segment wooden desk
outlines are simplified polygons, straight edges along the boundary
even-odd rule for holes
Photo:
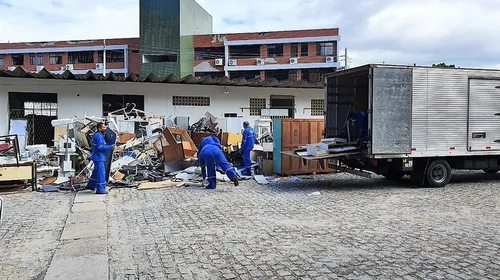
[[[4,161],[0,161],[0,183],[4,182],[15,181],[25,181],[27,185],[29,180],[31,182],[32,190],[35,191],[36,189],[37,181],[36,162],[32,161],[20,161],[18,165],[14,159],[14,162]],[[2,187],[1,183],[0,187]]]

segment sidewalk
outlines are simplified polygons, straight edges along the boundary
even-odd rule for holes
[[[97,195],[90,191],[82,191],[77,193],[70,213],[60,239],[60,243],[56,251],[49,268],[45,277],[46,280],[61,279],[84,280],[97,280],[108,279],[107,227],[106,208],[106,195]]]

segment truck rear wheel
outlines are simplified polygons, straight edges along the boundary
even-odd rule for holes
[[[426,174],[426,178],[427,184],[431,187],[443,187],[450,182],[452,174],[451,173],[451,168],[448,162],[444,160],[433,160],[428,166]]]
[[[495,174],[499,172],[500,170],[500,168],[492,168],[490,169],[483,169],[483,173],[484,172],[488,174]]]

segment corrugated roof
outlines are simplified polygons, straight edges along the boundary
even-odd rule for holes
[[[210,85],[231,86],[264,87],[295,88],[324,88],[323,82],[311,83],[304,81],[293,81],[289,80],[281,81],[274,79],[265,80],[257,79],[248,80],[244,78],[230,79],[226,77],[216,78],[209,76],[198,79],[191,75],[181,78],[175,76],[171,74],[165,77],[158,77],[151,73],[145,77],[138,77],[134,74],[125,77],[119,77],[112,73],[109,74],[105,77],[101,75],[96,75],[90,70],[85,74],[74,75],[71,71],[67,70],[61,74],[55,74],[43,69],[37,73],[25,71],[22,67],[17,67],[14,71],[0,70],[0,77],[24,78],[45,79],[73,80],[92,81],[134,82],[157,83],[188,84]]]

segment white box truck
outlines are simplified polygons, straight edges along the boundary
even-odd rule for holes
[[[367,65],[332,73],[326,77],[325,98],[325,138],[347,138],[350,145],[356,146],[356,151],[340,152],[338,148],[332,149],[328,155],[319,157],[302,156],[304,160],[329,158],[331,167],[361,175],[375,173],[397,181],[406,175],[419,184],[435,187],[443,187],[450,181],[452,169],[482,170],[487,173],[495,173],[500,171],[500,71],[475,69],[387,65]]]

